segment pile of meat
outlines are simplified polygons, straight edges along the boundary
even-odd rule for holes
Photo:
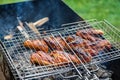
[[[58,36],[56,37],[50,37],[52,36],[42,39],[31,40],[27,40],[24,42],[24,46],[29,48],[32,49],[36,50],[36,52],[31,54],[30,60],[33,64],[46,65],[56,64],[56,65],[60,63],[69,63],[74,62],[72,63],[80,64],[81,62],[86,63],[90,62],[93,56],[95,56],[101,51],[107,49],[111,49],[111,45],[109,41],[101,38],[100,36],[102,36],[104,34],[103,31],[94,29],[92,28],[88,28],[90,29],[78,30],[75,35],[70,35],[66,37],[64,37],[64,39]]]

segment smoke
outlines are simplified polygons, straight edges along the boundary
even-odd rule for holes
[[[15,29],[18,24],[17,17],[19,17],[19,19],[23,22],[34,22],[40,19],[45,17],[49,17],[49,21],[45,24],[42,27],[46,29],[52,29],[60,27],[60,25],[64,23],[68,23],[72,22],[79,21],[81,18],[76,14],[67,6],[60,0],[35,0],[33,1],[29,1],[23,2],[12,4],[4,5],[0,5],[0,39],[5,35],[7,35],[12,31]]]
[[[5,5],[1,5],[0,8],[0,12],[1,10],[0,15],[0,26],[1,24],[0,30],[1,28],[0,33],[0,38],[4,36],[5,35],[7,35],[11,32],[9,31],[13,31],[16,27],[18,24],[17,17],[19,17],[19,19],[23,22],[27,21],[28,22],[34,22],[44,17],[48,17],[54,14],[51,13],[53,13],[51,9],[53,8],[51,8],[53,4],[52,5],[50,0],[37,0],[35,1],[31,1],[18,3]],[[43,25],[43,27],[48,25],[49,23],[47,25]],[[46,26],[45,28],[47,28]]]
[[[30,15],[33,14],[34,10],[33,2],[31,1],[29,2],[23,2],[14,4],[2,5],[0,7],[0,38],[1,38],[6,35],[10,34],[10,32],[11,32],[15,29],[18,24],[17,17],[23,21],[28,20],[34,20],[34,18]]]

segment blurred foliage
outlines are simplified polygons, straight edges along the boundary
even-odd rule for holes
[[[78,14],[83,18],[87,20],[90,19],[96,19],[101,20],[105,19],[107,20],[114,25],[120,29],[120,0],[64,0],[65,3],[70,7]]]
[[[13,3],[25,1],[29,1],[27,0],[0,0],[0,4],[4,4]]]

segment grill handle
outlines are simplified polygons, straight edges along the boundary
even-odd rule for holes
[[[39,36],[40,36],[40,34],[38,30],[35,26],[34,23],[29,23],[25,22],[28,27],[35,33]]]
[[[49,20],[49,19],[50,18],[47,17],[43,18],[33,23],[34,22],[29,23],[25,22],[28,27],[35,33],[39,36],[40,36],[40,34],[37,28],[35,27],[37,26],[41,26]]]
[[[33,23],[35,26],[41,26],[48,21],[50,20],[48,19],[50,18],[46,17],[44,18],[43,18]]]
[[[25,27],[17,26],[18,30],[24,35],[26,39],[29,39],[29,35],[24,28]]]

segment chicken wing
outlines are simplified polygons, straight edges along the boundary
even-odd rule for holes
[[[49,47],[53,49],[54,50],[61,50],[65,48],[66,44],[62,38],[60,37],[54,37],[56,38],[52,37],[47,37],[49,38],[45,38],[46,43],[50,46]]]
[[[48,47],[46,43],[43,39],[38,40],[38,39],[34,40],[27,40],[24,42],[24,46],[29,48],[34,49],[38,51],[39,50],[43,51],[47,53],[48,51]]]
[[[54,60],[49,54],[42,52],[44,51],[39,51],[37,52],[32,54],[30,58],[30,59],[33,64],[46,65],[55,64]]]
[[[90,62],[92,58],[92,57],[89,52],[88,53],[84,51],[86,50],[84,50],[79,47],[74,47],[73,49],[75,52],[80,58],[82,62]]]
[[[79,31],[76,32],[76,35],[82,38],[93,42],[96,41],[95,37],[94,37],[86,32],[84,34],[83,32],[79,30]]]
[[[50,54],[53,58],[54,56],[55,62],[60,63],[68,62],[66,63],[70,62],[69,61],[67,57],[66,58],[65,54],[69,54],[62,51],[54,50],[56,51],[52,51]]]
[[[70,61],[70,60],[75,63],[80,64],[80,62],[78,58],[76,56],[69,53],[67,53],[63,51],[62,51],[54,50],[56,51],[52,51],[50,55],[54,57],[56,59],[54,60],[58,60],[55,62],[59,63],[63,62],[62,63],[66,62],[69,63]]]
[[[30,58],[31,63],[39,65],[50,65],[51,63],[50,62],[45,60],[40,56],[38,55],[40,54],[34,53],[33,53]]]
[[[80,32],[84,34],[97,35],[103,35],[105,33],[101,30],[93,29],[94,28],[91,28],[87,29],[79,30]]]
[[[68,54],[69,58],[75,63],[80,64],[81,63],[78,58],[74,55],[70,54]]]

